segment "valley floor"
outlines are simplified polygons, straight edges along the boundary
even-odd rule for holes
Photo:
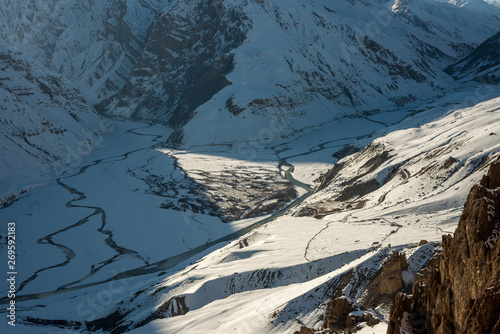
[[[85,333],[89,331],[150,333],[293,333],[302,326],[320,328],[329,301],[336,288],[346,281],[344,293],[360,304],[366,303],[366,278],[374,275],[393,251],[405,252],[409,266],[404,273],[405,282],[409,284],[414,274],[438,249],[442,234],[453,233],[470,186],[479,180],[487,163],[500,153],[499,91],[491,89],[481,102],[475,98],[475,87],[446,97],[431,105],[334,122],[300,133],[294,138],[270,144],[264,140],[238,145],[195,147],[175,151],[161,144],[171,131],[159,125],[115,121],[116,129],[100,146],[79,165],[66,171],[49,185],[35,189],[8,207],[0,210],[0,222],[16,221],[17,277],[17,327],[0,325],[10,333]],[[342,182],[321,187],[320,176],[334,166],[334,155],[347,146],[361,148],[375,140],[391,153],[390,158],[362,175],[357,175],[378,152],[362,151],[341,161],[349,168],[340,177],[362,181],[370,177],[378,180],[379,187],[371,193],[358,195],[348,201],[339,201],[332,195],[343,192]],[[373,328],[364,328],[359,333],[383,333],[389,305],[381,304],[369,310],[383,322]],[[5,319],[8,286],[1,284],[2,315]],[[6,223],[1,224],[0,254],[5,254]],[[442,166],[447,160],[449,164],[435,172],[428,166]],[[464,105],[464,96],[471,96],[471,103]]]

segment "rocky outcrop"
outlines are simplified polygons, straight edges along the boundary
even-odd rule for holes
[[[348,326],[346,325],[348,316],[356,308],[352,301],[346,297],[339,294],[340,295],[333,299],[328,308],[328,311],[326,315],[324,324],[324,328],[336,329],[341,330],[345,329]]]
[[[408,266],[405,253],[394,252],[389,256],[381,269],[373,275],[365,276],[364,279],[368,279],[372,282],[366,287],[364,295],[359,299],[350,295],[344,295],[343,290],[349,285],[354,283],[352,278],[345,281],[342,285],[337,288],[332,300],[329,304],[325,315],[321,333],[355,333],[358,329],[360,323],[365,323],[369,326],[374,326],[381,321],[369,310],[381,305],[390,303],[397,292],[404,288],[404,283],[402,273]],[[316,330],[305,327],[303,327],[294,334],[306,334],[318,332]]]
[[[233,55],[231,51],[242,43],[249,26],[248,19],[239,7],[226,7],[222,1],[179,1],[173,8],[162,15],[150,28],[143,53],[132,71],[131,76],[122,89],[120,93],[97,106],[100,111],[110,115],[117,115],[134,110],[130,117],[160,121],[175,127],[184,124],[190,120],[196,108],[210,99],[213,95],[226,86],[231,84],[224,76],[233,70]],[[183,135],[177,132],[174,136],[178,142]]]
[[[388,334],[400,333],[399,329],[403,328],[409,332],[418,333],[426,332],[439,334],[450,333],[500,333],[500,243],[498,238],[500,229],[500,161],[498,160],[492,164],[488,173],[479,184],[472,188],[465,204],[455,235],[443,237],[443,248],[441,257],[433,260],[428,267],[415,277],[412,296],[398,295],[392,307]]]
[[[366,290],[366,294],[362,302],[363,306],[368,307],[375,307],[381,304],[387,304],[391,302],[396,294],[404,288],[404,284],[402,272],[407,269],[408,265],[405,254],[404,253],[394,252],[388,259],[380,272]]]
[[[338,182],[337,179],[343,170],[350,167],[348,164],[342,163],[337,164],[330,170],[319,178],[320,185],[317,189],[321,190],[325,189],[332,184],[337,183],[342,190],[336,199],[338,201],[345,201],[354,197],[360,197],[380,187],[381,186],[378,181],[374,179],[362,182],[357,182],[367,175],[375,171],[384,163],[391,159],[395,155],[382,144],[378,143],[372,143],[358,153],[358,156],[365,160],[363,164],[358,168],[358,172],[356,176],[343,182]]]
[[[353,303],[350,299],[344,296],[339,296],[333,300],[330,304],[328,312],[325,318],[324,328],[329,329],[335,332],[339,330],[350,332],[355,332],[357,329],[357,324],[361,322],[366,322],[369,326],[373,326],[381,322],[372,313],[365,311],[360,311],[358,306]]]

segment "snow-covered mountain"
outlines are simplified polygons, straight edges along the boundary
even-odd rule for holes
[[[172,0],[153,0],[131,1],[108,0],[102,1],[80,1],[76,0],[64,1],[52,0],[43,2],[28,0],[1,0],[0,5],[0,38],[4,40],[17,51],[33,56],[42,65],[62,75],[80,89],[86,100],[91,103],[95,103],[122,88],[142,52],[147,31],[159,10],[168,7]]]
[[[80,162],[81,158],[91,152],[102,138],[103,134],[111,130],[108,124],[89,106],[76,88],[64,77],[34,63],[21,54],[14,52],[1,43],[0,60],[0,135],[0,207],[12,201],[21,193],[36,185],[53,177],[50,173],[61,169],[68,164]]]
[[[235,0],[199,1],[174,0],[122,1],[115,0],[80,2],[75,0],[43,2],[1,0],[0,5],[0,37],[13,49],[30,57],[40,65],[60,74],[78,88],[87,101],[105,115],[157,121],[173,126],[176,130],[169,140],[178,144],[223,143],[252,140],[273,122],[280,123],[280,135],[290,135],[296,131],[335,119],[427,101],[448,92],[455,82],[442,70],[465,56],[474,48],[497,31],[500,20],[500,9],[479,0],[465,3],[454,3],[433,0],[358,2],[344,0],[333,3],[325,0],[267,2]]]
[[[500,30],[499,32],[484,42],[471,53],[455,64],[447,68],[446,72],[457,79],[466,80],[475,80],[481,82],[496,84],[500,83]]]
[[[59,327],[70,333],[102,331],[112,333],[249,333],[294,333],[304,327],[318,329],[326,323],[333,323],[341,313],[330,316],[332,300],[344,299],[356,307],[343,315],[371,319],[372,324],[381,321],[372,329],[363,321],[355,321],[355,325],[363,328],[359,333],[385,333],[390,305],[388,301],[385,270],[389,266],[389,274],[399,274],[399,290],[411,287],[414,275],[440,249],[441,235],[453,232],[461,214],[463,204],[471,186],[480,180],[490,165],[500,155],[499,87],[489,86],[481,94],[484,100],[470,104],[463,101],[475,101],[477,88],[473,86],[426,105],[400,122],[353,142],[352,131],[362,134],[361,129],[352,127],[345,131],[324,131],[318,139],[316,133],[305,133],[301,139],[288,142],[278,151],[260,152],[260,159],[274,154],[296,168],[292,175],[299,177],[301,169],[310,169],[311,161],[327,158],[347,145],[367,145],[365,149],[344,158],[318,182],[316,191],[290,211],[228,243],[226,239],[210,243],[208,248],[199,248],[129,272],[118,280],[80,286],[76,291],[54,288],[66,282],[65,276],[46,276],[26,286],[31,291],[53,285],[54,293],[28,295],[24,305],[22,330],[36,328],[35,333],[44,333]],[[245,176],[244,165],[259,170],[259,163],[237,159],[238,153],[228,148],[225,152],[214,151],[177,153],[177,160],[186,174],[197,173],[203,163],[212,174],[224,176],[236,170],[243,170],[239,177],[250,179],[256,174]],[[98,253],[85,247],[82,253],[76,243],[62,237],[67,231],[61,231],[58,240],[74,247],[76,256],[71,262],[90,255],[90,262]],[[147,156],[152,155],[151,163],[140,168],[143,173],[150,169],[156,178],[162,177],[157,151],[141,153]],[[140,240],[124,237],[128,232],[114,227],[116,240],[126,241],[128,249],[139,249]],[[85,187],[88,206],[102,189],[72,180],[73,187]],[[369,116],[376,122],[398,119],[395,113]],[[103,269],[96,273],[91,270],[84,283],[110,274]],[[112,166],[102,166],[91,175],[107,177]],[[101,200],[109,220],[114,214],[107,200]],[[162,234],[160,243],[162,248],[175,241]],[[141,230],[158,223],[162,221],[142,221]],[[129,179],[130,187],[145,188],[143,183]],[[17,203],[28,212],[33,210],[28,201]],[[142,163],[129,159],[123,170]],[[139,254],[153,252],[151,245],[143,246]],[[147,193],[149,203],[164,198]],[[393,271],[394,258],[405,258]],[[99,243],[100,239],[87,232],[86,237]],[[209,221],[202,215],[196,215],[196,222]],[[223,190],[223,180],[221,176],[217,185]],[[231,188],[233,180],[228,178],[226,188]],[[35,261],[36,255],[31,252],[29,257]],[[37,206],[39,201],[34,198],[30,200]],[[372,128],[381,125],[372,121]],[[300,161],[310,161],[306,167]],[[305,189],[297,187],[303,195]],[[133,196],[141,196],[137,190]]]
[[[130,78],[118,96],[99,106],[103,113],[114,115],[160,121],[175,127],[187,123],[195,109],[212,98],[214,94],[230,83],[225,76],[234,69],[234,55],[230,52],[243,43],[249,23],[240,6],[233,5],[227,9],[222,1],[195,1],[181,0],[164,13],[153,25],[149,31],[144,52],[135,66]]]
[[[382,333],[386,330],[391,297],[398,291],[409,291],[414,275],[439,251],[442,235],[454,232],[468,191],[500,155],[500,89],[497,84],[500,11],[497,1],[463,0],[300,0],[216,0],[66,1],[0,0],[0,201],[0,221],[16,222],[16,285],[17,327],[7,327],[7,333],[187,333],[310,334],[330,324],[361,327],[360,333]],[[9,287],[0,284],[0,314],[5,318]],[[0,253],[7,252],[6,224],[0,226]],[[107,121],[106,115],[127,121]],[[342,304],[341,317],[334,309]],[[47,178],[47,184],[33,189]]]
[[[104,114],[159,121],[179,127],[170,140],[188,145],[211,142],[219,143],[246,140],[257,135],[262,128],[268,127],[270,118],[288,125],[283,130],[285,134],[333,119],[379,109],[388,109],[430,99],[445,93],[454,84],[443,69],[466,55],[481,42],[495,33],[500,22],[498,8],[486,4],[457,6],[432,0],[418,1],[381,1],[377,2],[327,1],[220,1],[206,2],[177,1],[151,27],[143,54],[136,65],[129,80],[120,93],[99,105]]]
[[[93,109],[92,104],[115,92],[123,86],[143,48],[147,31],[157,12],[169,5],[169,1],[54,1],[21,1],[1,0],[0,5],[0,40],[2,59],[2,127],[1,200],[14,199],[20,192],[41,182],[51,171],[79,160],[91,151],[102,139],[102,134],[111,130]]]
[[[462,199],[471,187],[497,157],[500,150],[500,142],[498,138],[498,110],[500,103],[498,96],[498,89],[493,86],[486,86],[475,92],[471,90],[447,95],[439,104],[401,122],[396,126],[405,130],[394,131],[373,141],[358,152],[339,160],[333,168],[319,178],[318,192],[306,200],[304,204],[295,209],[295,214],[299,215],[314,216],[319,218],[347,207],[359,207],[370,208],[383,207],[387,209],[405,206],[419,208],[458,207],[462,205]],[[488,101],[476,105],[477,91]],[[475,105],[471,108],[465,108],[471,104]],[[463,197],[457,201],[458,194]],[[464,95],[463,99],[456,95]]]

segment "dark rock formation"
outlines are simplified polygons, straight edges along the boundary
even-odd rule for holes
[[[174,297],[170,299],[162,304],[150,315],[144,320],[136,326],[136,328],[144,326],[152,321],[157,319],[161,319],[169,317],[173,317],[187,314],[189,310],[186,304],[184,295],[179,297]]]
[[[325,318],[324,328],[336,329],[338,330],[345,329],[349,313],[350,313],[358,308],[353,304],[351,300],[344,296],[340,295],[333,299],[328,308],[327,314]]]
[[[131,312],[122,312],[118,310],[114,312],[103,318],[101,318],[91,321],[85,321],[85,324],[89,332],[93,332],[101,330],[114,334],[119,334],[123,333],[127,330],[127,326],[123,324],[124,318]]]
[[[349,155],[359,152],[359,151],[363,148],[353,143],[352,143],[345,146],[331,156],[339,160]]]
[[[408,266],[405,253],[394,252],[388,258],[382,268],[372,275],[363,276],[363,281],[371,281],[366,288],[366,292],[363,297],[356,300],[352,295],[343,295],[343,291],[349,283],[356,285],[351,276],[340,285],[337,288],[332,299],[327,308],[321,333],[355,333],[358,329],[358,323],[365,323],[370,326],[377,325],[380,321],[375,315],[367,310],[384,303],[388,305],[394,298],[395,294],[404,288],[404,283],[402,273]],[[304,334],[315,333],[318,331],[305,327],[303,327],[294,334]],[[359,287],[350,290],[358,290]]]
[[[150,28],[143,54],[136,63],[130,78],[119,93],[98,105],[97,109],[101,112],[111,114],[121,108],[132,108],[134,111],[131,117],[136,118],[160,121],[174,127],[187,123],[192,117],[196,108],[210,99],[213,95],[226,86],[231,84],[224,76],[233,70],[233,54],[230,52],[243,42],[250,25],[249,20],[239,7],[226,8],[221,0],[192,2],[182,0],[159,18]],[[170,140],[177,141],[182,140],[182,133],[178,131]]]
[[[366,295],[362,303],[364,307],[374,307],[382,303],[386,303],[388,304],[393,300],[395,295],[404,288],[404,283],[402,273],[408,266],[405,254],[404,253],[394,252],[388,259],[379,273],[368,287]]]
[[[88,331],[93,332],[101,330],[114,334],[121,334],[131,330],[131,324],[126,322],[125,318],[131,311],[123,311],[119,309],[103,318],[85,322]],[[189,309],[186,305],[185,296],[176,296],[166,301],[156,308],[157,309],[133,328],[138,328],[144,326],[154,320],[170,317],[180,316],[188,313]]]
[[[48,326],[52,326],[61,328],[65,328],[78,330],[82,327],[81,323],[77,321],[57,320],[40,319],[29,317],[27,317],[26,320],[29,323],[39,325]]]
[[[399,328],[403,327],[415,333],[500,333],[500,243],[498,238],[500,229],[500,160],[492,164],[488,173],[482,180],[480,184],[473,187],[466,201],[455,235],[443,237],[443,249],[441,257],[433,260],[426,269],[415,277],[412,296],[398,295],[392,307],[388,334],[399,333]]]
[[[378,181],[374,179],[364,182],[359,182],[360,179],[374,171],[394,156],[383,144],[372,143],[358,153],[358,157],[367,157],[366,161],[359,169],[358,174],[354,177],[342,182],[338,182],[338,186],[341,190],[335,201],[346,201],[350,199],[363,196],[379,188],[381,185]],[[318,190],[322,190],[325,189],[336,182],[336,178],[340,175],[343,170],[349,168],[350,161],[336,164],[336,165],[318,179],[320,183]]]
[[[413,300],[411,296],[401,292],[397,294],[393,304],[391,307],[390,320],[388,327],[388,333],[401,333],[406,327],[407,321],[407,310],[411,310]]]
[[[329,306],[325,319],[324,326],[325,329],[329,329],[333,331],[353,332],[357,331],[357,323],[364,322],[371,326],[378,324],[380,321],[368,311],[360,311],[358,306],[353,303],[349,298],[341,295],[341,291],[339,291],[337,297],[333,299]]]
[[[372,327],[381,321],[375,317],[370,312],[366,312],[359,311],[359,307],[352,302],[349,298],[342,296],[339,290],[339,296],[332,300],[328,309],[323,327],[332,331],[333,332],[339,331],[353,333],[357,331],[357,324],[361,322],[365,322]]]

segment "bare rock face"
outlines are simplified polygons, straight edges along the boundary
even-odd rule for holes
[[[348,326],[346,324],[348,317],[349,313],[356,310],[357,308],[352,302],[351,300],[343,296],[339,296],[331,301],[325,320],[324,327],[334,329],[344,329]]]
[[[398,295],[392,307],[388,333],[399,333],[398,327],[405,326],[416,334],[425,332],[438,334],[451,333],[500,333],[500,243],[498,238],[500,229],[500,160],[492,164],[488,173],[482,180],[480,184],[473,187],[466,201],[455,235],[443,237],[443,249],[441,257],[432,261],[427,269],[420,275],[416,275],[413,287],[413,296]],[[404,302],[407,298],[411,299],[412,303]]]
[[[404,288],[404,283],[402,273],[408,266],[405,254],[404,253],[394,252],[388,259],[378,275],[374,279],[372,283],[368,287],[366,297],[364,298],[362,303],[364,307],[374,307],[382,303],[390,304],[396,294]]]
[[[118,94],[104,101],[97,106],[98,111],[111,115],[127,114],[129,109],[133,110],[132,118],[136,118],[160,121],[174,127],[184,124],[191,119],[196,108],[210,99],[213,95],[226,86],[232,84],[224,76],[233,70],[233,55],[231,51],[243,43],[250,24],[249,20],[239,7],[235,6],[228,8],[224,6],[224,2],[219,0],[209,1],[193,1],[181,0],[168,11],[158,18],[150,28],[146,40],[144,51],[132,70],[130,78]],[[170,140],[179,141],[182,137],[182,132],[177,132]]]
[[[371,313],[366,311],[360,311],[359,307],[354,303],[348,297],[342,296],[340,289],[337,293],[337,297],[333,299],[328,308],[323,328],[328,329],[332,332],[340,331],[352,333],[357,332],[357,324],[361,322],[365,322],[372,327],[381,321]]]
[[[412,297],[404,293],[398,293],[391,307],[390,320],[388,326],[388,333],[402,333],[407,327],[408,310],[411,310],[413,300]]]
[[[403,282],[402,271],[407,269],[408,265],[406,259],[406,257],[403,253],[395,252],[387,261],[381,274],[380,277],[379,291],[380,295],[392,295],[396,293],[403,288],[404,283]]]

